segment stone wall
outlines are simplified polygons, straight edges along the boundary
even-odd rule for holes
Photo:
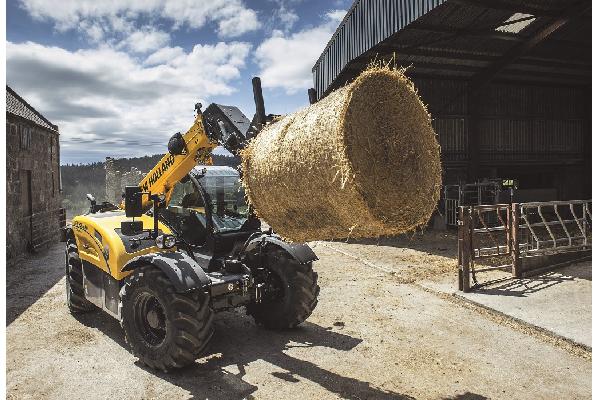
[[[64,212],[61,208],[59,153],[59,137],[58,132],[39,126],[26,119],[7,113],[6,130],[6,202],[6,211],[7,259],[11,260],[23,255],[29,250],[34,250],[59,239],[59,228],[64,222]]]
[[[107,201],[118,205],[122,200],[122,194],[123,196],[125,186],[132,185],[138,185],[146,173],[141,171],[134,167],[131,168],[130,171],[122,172],[117,169],[116,160],[110,157],[107,157],[105,162],[106,180],[106,193]]]
[[[105,169],[106,177],[105,182],[106,200],[114,204],[119,204],[121,196],[121,192],[119,191],[120,185],[121,176],[120,171],[117,171],[114,162],[114,158],[107,157],[105,163]]]

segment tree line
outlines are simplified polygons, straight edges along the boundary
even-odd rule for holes
[[[88,210],[90,205],[86,197],[88,193],[92,194],[98,202],[106,201],[106,174],[104,162],[94,162],[86,164],[67,164],[61,166],[62,194],[63,195],[62,206],[66,209],[68,218],[71,218]],[[155,166],[164,154],[155,154],[157,155],[139,157],[115,159],[114,164],[116,170],[124,172],[130,171],[133,166],[143,172],[147,172]],[[212,157],[214,165],[230,166],[236,168],[239,164],[239,158],[237,157],[213,154]]]

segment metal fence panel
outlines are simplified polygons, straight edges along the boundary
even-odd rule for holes
[[[565,255],[591,252],[592,228],[592,200],[574,200],[570,201],[558,201],[466,206],[461,206],[459,210],[459,241],[458,245],[459,289],[467,292],[472,288],[471,281],[477,286],[477,273],[500,269],[510,269],[514,277],[522,277],[524,261],[529,265],[545,266],[552,265],[552,257],[559,255],[561,260],[565,260]],[[490,265],[476,265],[486,258],[496,260]],[[531,263],[532,259],[543,262]]]

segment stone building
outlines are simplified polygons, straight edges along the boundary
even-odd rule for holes
[[[131,167],[130,171],[122,172],[118,170],[114,159],[110,157],[107,157],[105,162],[106,180],[106,197],[107,201],[118,205],[122,200],[122,196],[125,186],[138,184],[147,173],[143,172],[134,167]]]
[[[59,239],[59,228],[65,224],[65,213],[61,206],[60,160],[58,127],[39,113],[13,90],[6,86],[6,200],[6,209],[7,259],[10,260],[22,255],[27,251],[35,250]]]

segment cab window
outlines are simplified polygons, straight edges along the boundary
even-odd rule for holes
[[[182,212],[186,209],[191,210],[205,214],[204,206],[204,202],[200,192],[197,189],[191,180],[187,180],[186,182],[180,182],[175,185],[168,205],[168,209],[173,212]]]
[[[203,198],[201,194],[192,181],[189,179],[183,182],[179,182],[174,186],[172,194],[166,209],[162,212],[162,216],[169,226],[178,233],[183,240],[189,244],[199,246],[205,243],[207,234],[206,225],[206,215]]]

